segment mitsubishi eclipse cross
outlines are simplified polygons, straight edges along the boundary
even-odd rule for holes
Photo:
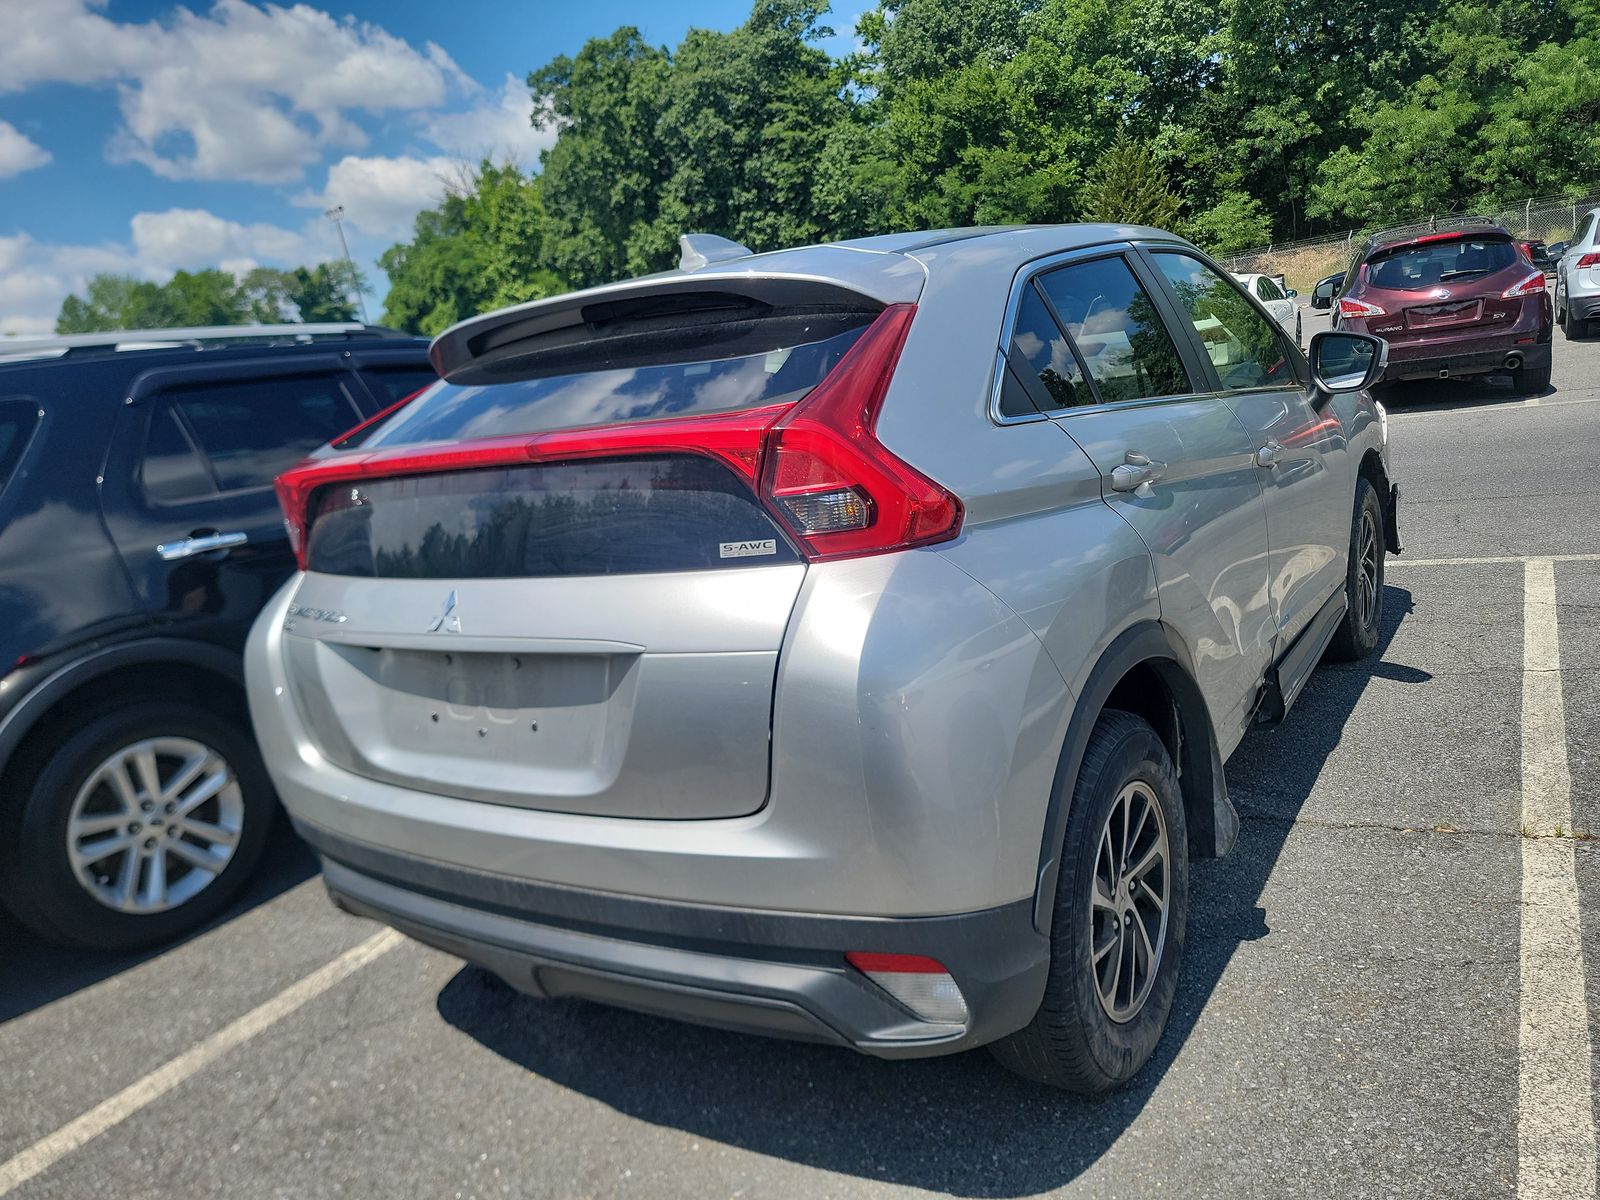
[[[1223,764],[1250,728],[1281,720],[1324,655],[1357,660],[1379,644],[1385,554],[1399,551],[1384,413],[1366,391],[1385,366],[1386,344],[1367,333],[1319,333],[1305,357],[1261,305],[1192,245],[1153,228],[1083,225],[911,233],[755,255],[718,237],[686,236],[680,270],[522,305],[459,323],[432,344],[441,381],[370,429],[354,449],[322,451],[277,481],[301,569],[257,620],[247,652],[248,692],[265,762],[293,822],[320,854],[334,901],[479,965],[535,997],[578,997],[727,1028],[909,1058],[988,1045],[1011,1068],[1041,1081],[1095,1093],[1129,1080],[1152,1053],[1173,1005],[1186,931],[1189,858],[1226,853],[1238,833]]]

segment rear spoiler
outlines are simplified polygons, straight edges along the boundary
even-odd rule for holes
[[[772,254],[714,261],[701,268],[639,278],[536,301],[471,318],[444,331],[433,342],[429,356],[437,372],[450,383],[536,350],[555,349],[588,341],[627,322],[656,320],[674,314],[704,321],[716,319],[716,314],[771,310],[878,311],[892,303],[914,303],[919,298],[925,276],[920,265],[900,254],[824,245]]]

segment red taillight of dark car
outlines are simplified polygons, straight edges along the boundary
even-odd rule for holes
[[[913,304],[895,304],[883,310],[822,382],[796,403],[709,415],[480,440],[423,449],[405,447],[307,462],[277,477],[276,486],[295,553],[304,570],[306,541],[320,490],[372,479],[574,459],[688,452],[711,456],[733,469],[793,536],[801,553],[811,561],[884,553],[948,540],[959,532],[963,511],[959,499],[891,453],[876,437],[877,417],[915,314]]]

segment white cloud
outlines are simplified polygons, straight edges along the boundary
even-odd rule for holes
[[[310,264],[334,258],[340,253],[334,229],[319,217],[298,231],[264,223],[245,225],[203,210],[174,209],[163,212],[140,212],[131,219],[127,243],[75,244],[43,244],[24,234],[0,238],[0,335],[49,332],[67,294],[82,294],[90,277],[98,273],[130,274],[162,283],[177,270],[218,266],[239,276],[262,262],[283,266]]]
[[[376,25],[346,17],[341,20],[303,4],[288,6],[219,0],[203,15],[179,7],[167,22],[117,22],[101,14],[106,0],[7,0],[6,39],[0,42],[0,92],[47,82],[116,84],[123,123],[110,148],[118,160],[135,161],[171,179],[223,179],[270,183],[293,182],[329,148],[359,148],[366,139],[350,112],[416,111],[439,107],[451,93],[475,88],[444,51],[431,43],[419,50]]]
[[[51,161],[52,155],[34,142],[8,122],[0,119],[0,180],[44,165]]]
[[[514,76],[506,74],[499,94],[487,96],[473,108],[464,112],[433,115],[422,122],[422,132],[426,138],[448,154],[474,162],[486,157],[509,161],[529,170],[538,167],[540,151],[551,147],[556,139],[556,129],[535,129],[530,120],[532,102],[526,86]]]
[[[361,232],[392,241],[410,238],[413,218],[419,210],[436,205],[461,172],[463,164],[450,158],[380,157],[347,156],[330,166],[324,188],[319,192],[308,191],[294,197],[294,203],[304,207],[327,208],[342,205],[346,223]]]

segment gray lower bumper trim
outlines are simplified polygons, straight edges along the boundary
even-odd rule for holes
[[[302,825],[297,826],[323,855],[325,882],[336,903],[490,970],[520,990],[539,996],[577,996],[651,1013],[753,1033],[846,1045],[881,1057],[913,1057],[960,1051],[1001,1037],[1028,1023],[1039,1005],[1048,968],[1048,940],[1033,930],[1031,901],[946,918],[861,918],[729,909],[662,902],[515,880],[394,854]],[[971,1014],[966,1027],[922,1023],[843,961],[846,950],[928,954],[944,963],[961,986]]]

